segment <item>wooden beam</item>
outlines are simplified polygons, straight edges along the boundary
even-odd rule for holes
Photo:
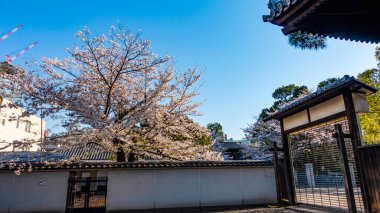
[[[282,13],[279,18],[274,18],[276,19],[271,22],[274,24],[281,26],[286,22],[288,22],[291,16],[292,16],[302,9],[310,0],[305,0],[298,2],[294,5],[291,5],[289,9],[285,12],[282,12]]]
[[[346,116],[346,112],[341,112],[336,114],[317,120],[303,125],[284,131],[285,134],[289,134],[289,133],[301,130],[307,128],[323,123],[340,118],[344,116]]]
[[[343,94],[347,116],[349,129],[352,136],[352,145],[355,162],[359,180],[360,180],[360,184],[361,192],[363,200],[364,207],[366,212],[369,212],[369,196],[366,182],[364,176],[364,175],[360,166],[361,165],[359,156],[358,151],[358,147],[362,146],[362,143],[359,125],[357,117],[354,106],[353,98],[352,97],[352,93],[348,90],[343,93]]]
[[[287,187],[289,202],[290,205],[295,205],[296,203],[296,199],[295,188],[294,184],[292,164],[291,159],[291,155],[289,147],[288,135],[286,133],[285,135],[283,122],[284,121],[280,120],[281,131],[282,139],[282,143],[284,151],[284,159],[285,173],[286,173],[285,177],[286,179]]]
[[[317,0],[315,1],[303,1],[309,3],[310,3],[307,8],[299,11],[301,11],[297,16],[292,19],[288,21],[287,21],[286,25],[282,30],[285,35],[289,34],[289,29],[294,29],[292,30],[299,28],[299,26],[300,22],[301,22],[311,14],[318,8],[329,0]]]
[[[342,128],[342,124],[335,124],[335,135],[336,133],[337,142],[339,150],[339,155],[340,157],[343,176],[347,202],[348,209],[350,213],[355,213],[357,212],[354,193],[353,189],[353,185],[350,172],[348,159],[346,146],[344,138],[345,138]]]
[[[277,200],[277,204],[281,206],[282,204],[282,199],[280,187],[280,175],[278,169],[278,149],[277,144],[275,141],[273,144],[272,142],[273,148],[273,154],[274,168],[275,174],[276,186]]]

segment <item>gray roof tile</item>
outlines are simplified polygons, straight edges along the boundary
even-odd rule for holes
[[[327,92],[339,89],[346,86],[350,84],[356,84],[368,90],[368,93],[372,93],[377,91],[377,89],[372,87],[357,80],[352,76],[345,75],[340,79],[330,84],[329,84],[322,88],[296,101],[281,108],[276,112],[275,113],[270,115],[269,118],[265,119],[266,120],[274,119],[278,117],[281,114],[286,112],[307,102],[322,95]]]

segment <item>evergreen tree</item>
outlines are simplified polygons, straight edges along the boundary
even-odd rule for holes
[[[323,36],[318,35],[310,33],[298,32],[294,32],[288,36],[289,44],[293,47],[303,49],[301,50],[308,49],[317,50],[326,48],[326,38]]]

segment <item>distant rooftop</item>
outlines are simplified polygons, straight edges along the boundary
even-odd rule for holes
[[[59,153],[51,153],[36,151],[17,151],[15,152],[0,152],[0,162],[37,162],[46,161],[51,162],[65,160],[68,158],[64,155]]]
[[[57,149],[56,152],[64,155],[68,157],[69,158],[74,158],[79,159],[82,161],[111,161],[112,159],[116,159],[115,153],[107,149],[101,145],[94,143],[88,143],[86,144],[78,144],[70,147],[62,148]]]
[[[95,162],[103,162],[112,161],[112,159],[115,159],[115,153],[106,149],[102,146],[98,144],[92,143],[86,144],[80,144],[65,148],[59,148],[53,152],[49,152],[31,151],[0,152],[0,162],[39,162],[43,161],[52,162],[71,159],[80,161]]]
[[[243,145],[237,142],[221,142],[223,143],[219,143],[222,145],[223,149],[227,150],[230,149],[243,149],[244,147]]]

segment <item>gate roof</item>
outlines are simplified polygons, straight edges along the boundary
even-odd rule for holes
[[[265,121],[273,119],[281,119],[289,116],[313,106],[327,100],[337,96],[341,94],[345,91],[355,92],[359,92],[363,93],[367,95],[374,93],[378,90],[377,89],[357,80],[351,76],[345,75],[344,77],[330,84],[329,84],[322,88],[296,101],[281,108],[276,112],[268,117]]]

